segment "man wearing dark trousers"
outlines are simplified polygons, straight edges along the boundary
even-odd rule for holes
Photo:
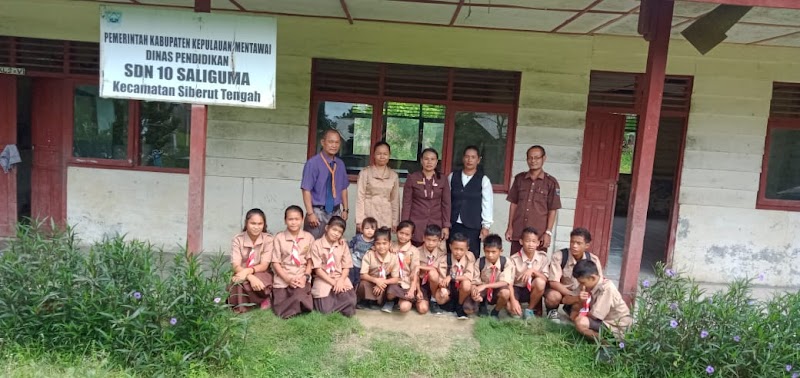
[[[321,141],[322,150],[317,154],[309,159],[304,166],[301,183],[302,196],[306,212],[305,229],[318,239],[325,233],[325,227],[332,216],[337,215],[347,220],[349,214],[347,190],[349,182],[344,162],[336,156],[341,146],[341,136],[338,131],[331,129],[323,133]]]

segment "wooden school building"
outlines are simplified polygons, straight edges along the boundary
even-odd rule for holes
[[[595,236],[593,252],[620,268],[620,290],[631,294],[641,271],[662,260],[702,282],[721,283],[738,277],[763,275],[762,285],[800,288],[800,88],[800,3],[792,0],[276,0],[4,0],[0,2],[0,146],[17,145],[22,161],[7,174],[0,172],[0,236],[12,236],[14,224],[24,217],[49,217],[71,224],[86,243],[121,233],[175,250],[187,242],[193,251],[227,251],[247,209],[260,206],[267,214],[270,231],[280,231],[285,206],[302,203],[299,186],[304,161],[316,152],[319,133],[334,127],[345,137],[341,153],[353,180],[369,160],[370,145],[384,137],[392,146],[392,166],[402,177],[415,168],[417,152],[430,145],[440,151],[443,172],[459,167],[463,146],[474,144],[483,149],[483,168],[495,187],[493,232],[504,233],[508,216],[507,192],[514,174],[527,169],[524,151],[535,143],[548,149],[544,170],[559,179],[562,205],[555,230],[555,248],[566,248],[572,226],[587,226]],[[100,98],[98,88],[100,60],[100,8],[106,5],[267,17],[277,20],[275,109],[193,105]],[[723,26],[726,35],[712,35],[708,26]]]

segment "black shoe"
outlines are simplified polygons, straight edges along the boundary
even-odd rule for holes
[[[368,308],[368,303],[367,305],[366,301],[358,301],[356,305],[356,309],[362,310]]]
[[[478,315],[480,317],[485,317],[489,316],[488,306],[484,303],[479,304]]]
[[[440,306],[435,302],[431,302],[430,305],[430,312],[435,315],[440,315],[444,313],[444,312]]]
[[[369,301],[368,309],[375,311],[378,311],[382,309],[382,306],[377,303],[379,302],[372,300],[374,301]]]
[[[467,314],[465,312],[462,306],[458,306],[456,309],[456,315],[457,319],[462,320],[466,320],[469,318]]]
[[[493,309],[490,314],[491,317],[499,320],[499,310],[495,309]]]

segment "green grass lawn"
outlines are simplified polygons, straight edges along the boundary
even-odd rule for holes
[[[200,377],[341,377],[345,376],[362,377],[490,377],[605,377],[614,375],[610,367],[594,363],[594,346],[584,340],[570,327],[557,325],[545,320],[532,321],[479,319],[473,324],[463,324],[465,332],[453,334],[446,341],[439,336],[431,338],[409,336],[405,334],[364,328],[358,320],[345,318],[339,315],[325,316],[315,313],[285,321],[278,319],[271,312],[257,311],[244,316],[249,324],[242,340],[240,357],[233,361],[229,371],[208,371],[199,367],[190,375]],[[121,377],[134,376],[135,372],[112,366],[101,356],[77,359],[23,350],[5,350],[0,357],[0,377]],[[416,321],[429,318],[419,316]]]

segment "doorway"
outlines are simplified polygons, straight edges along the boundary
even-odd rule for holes
[[[673,216],[677,216],[676,195],[678,188],[679,172],[681,164],[686,121],[685,117],[665,116],[660,121],[650,191],[640,272],[642,276],[654,275],[654,265],[659,262],[668,263],[669,251]],[[633,164],[638,119],[636,115],[628,114],[625,131],[623,136],[619,179],[612,224],[611,241],[608,264],[609,276],[618,277],[622,261],[632,180]]]
[[[20,154],[21,162],[16,166],[17,188],[17,218],[19,222],[26,223],[30,222],[31,212],[31,183],[33,154],[31,114],[32,114],[32,93],[31,78],[27,77],[19,77],[16,84],[17,88],[17,106],[16,117],[17,147]]]
[[[621,270],[633,173],[637,168],[634,163],[639,122],[638,110],[641,106],[640,89],[642,74],[593,71],[591,75],[580,177],[574,222],[574,227],[586,227],[593,234],[591,251],[599,257],[609,278],[618,279]],[[659,262],[670,263],[677,225],[679,187],[692,87],[692,77],[666,76],[651,185],[640,274],[647,276],[653,273],[653,265]]]
[[[69,111],[72,99],[69,89],[70,81],[66,79],[0,75],[0,94],[5,100],[0,108],[0,151],[11,145],[16,146],[21,162],[17,164],[7,173],[0,172],[0,237],[14,236],[17,222],[28,222],[32,219],[44,220],[51,219],[58,224],[63,224],[66,218],[66,177],[64,129],[71,124]]]

